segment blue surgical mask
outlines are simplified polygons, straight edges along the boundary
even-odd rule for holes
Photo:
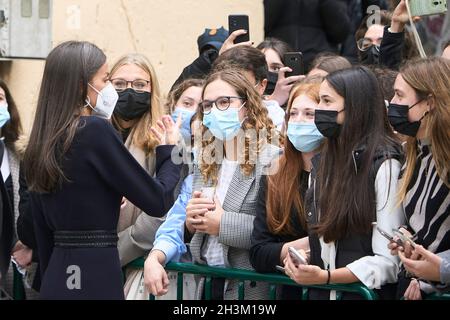
[[[319,131],[314,123],[289,123],[288,126],[287,135],[290,141],[298,151],[303,152],[311,152],[318,149],[324,139],[324,137]]]
[[[190,123],[192,118],[195,113],[195,111],[186,110],[186,109],[178,107],[176,107],[174,113],[173,111],[172,117],[175,123],[176,123],[180,115],[182,118],[182,124],[180,129],[180,133],[181,133],[184,139],[190,139],[191,135],[191,125]]]
[[[214,107],[209,114],[204,115],[203,123],[216,138],[223,141],[227,141],[233,139],[238,133],[243,123],[239,119],[239,111],[245,106],[245,102],[239,109],[235,108],[229,108],[224,111],[219,110]]]
[[[0,128],[2,128],[10,119],[10,114],[8,110],[8,104],[5,102],[0,104]]]

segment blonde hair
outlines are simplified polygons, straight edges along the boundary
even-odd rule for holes
[[[158,142],[150,131],[151,126],[156,126],[156,122],[162,117],[163,113],[160,94],[160,89],[154,68],[147,58],[143,54],[133,53],[132,54],[128,54],[122,57],[115,63],[110,72],[111,76],[121,67],[127,65],[136,65],[146,72],[150,76],[151,94],[151,104],[148,111],[141,117],[130,133],[132,144],[139,148],[143,149],[147,155],[153,152],[158,144]],[[113,115],[112,120],[113,124],[118,130],[122,131],[124,130],[120,125],[117,117]]]
[[[221,80],[227,83],[235,89],[238,96],[245,98],[246,117],[241,128],[245,131],[244,144],[244,154],[242,159],[242,154],[239,154],[239,160],[243,160],[240,165],[241,172],[245,175],[249,176],[255,168],[255,164],[253,160],[267,143],[271,143],[273,139],[275,142],[277,137],[273,137],[275,131],[275,127],[268,116],[268,112],[264,105],[261,97],[247,79],[237,70],[223,70],[211,74],[206,80],[202,94],[202,99],[208,85],[217,80]],[[213,184],[217,184],[218,166],[216,161],[209,160],[216,157],[215,151],[220,144],[211,134],[205,125],[202,130],[203,136],[210,136],[210,138],[202,140],[202,148],[200,156],[200,170],[205,182],[211,181]],[[256,143],[252,143],[248,133],[250,129],[256,131],[257,139]],[[204,153],[211,148],[214,143],[216,146],[209,156]],[[199,116],[201,121],[203,121],[203,114],[200,109]],[[266,135],[260,133],[266,129]]]
[[[420,99],[429,99],[434,108],[430,110],[428,116],[423,119],[426,135],[431,141],[431,149],[433,157],[439,177],[447,187],[450,187],[449,180],[450,158],[450,92],[448,88],[450,81],[450,61],[437,57],[426,59],[418,59],[410,62],[401,69],[400,73],[405,81],[415,90]],[[403,181],[399,193],[400,201],[404,200],[415,169],[417,154],[417,149],[416,138],[408,138],[406,149],[406,170],[403,177]]]

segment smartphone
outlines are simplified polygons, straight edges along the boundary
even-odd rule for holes
[[[308,263],[305,257],[301,256],[303,255],[294,248],[289,246],[288,251],[295,265],[308,265]]]
[[[400,240],[396,242],[398,243],[401,242],[401,246],[405,247],[404,246],[405,241],[406,242],[410,242],[409,243],[413,249],[414,249],[416,245],[413,240],[404,234],[399,230],[395,230],[394,233],[399,239]]]
[[[442,14],[447,12],[447,0],[409,0],[411,12],[411,16],[426,16],[431,15]]]
[[[378,226],[376,227],[378,232],[388,240],[391,242],[394,242],[394,237],[379,227]]]
[[[280,272],[285,273],[285,268],[278,265],[276,265],[275,268]]]
[[[284,64],[285,66],[291,68],[293,72],[287,72],[285,73],[285,77],[296,76],[305,74],[304,73],[304,69],[303,54],[300,52],[288,52],[283,55]]]
[[[247,31],[247,33],[239,36],[235,39],[234,44],[250,41],[249,19],[248,15],[237,14],[235,15],[230,15],[228,16],[229,30],[229,34],[230,34],[235,31],[238,30],[242,29]]]
[[[215,187],[205,187],[201,188],[202,197],[212,201],[213,202],[214,200],[216,189]]]
[[[393,236],[379,227],[377,225],[377,231],[388,240],[391,242],[393,242],[400,246],[402,246],[404,245],[402,240],[400,238],[395,241]]]

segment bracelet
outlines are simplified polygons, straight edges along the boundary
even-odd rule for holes
[[[325,284],[329,285],[330,283],[331,275],[331,271],[328,269],[327,268],[328,276],[327,283]]]

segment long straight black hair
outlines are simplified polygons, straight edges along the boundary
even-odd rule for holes
[[[315,230],[323,237],[325,242],[341,240],[352,234],[370,234],[372,227],[371,223],[376,220],[376,210],[377,206],[372,168],[375,155],[382,150],[386,158],[390,158],[391,151],[395,149],[397,144],[386,124],[386,110],[380,87],[374,74],[367,67],[355,67],[348,69],[340,70],[328,75],[325,79],[336,92],[344,98],[345,117],[339,137],[328,139],[321,154],[320,168],[318,172],[320,197],[319,202],[321,218]],[[360,160],[356,163],[353,152],[363,146],[365,148],[360,156]]]
[[[71,145],[79,123],[82,109],[85,104],[88,84],[96,73],[106,62],[106,56],[96,45],[87,42],[69,41],[61,44],[51,51],[47,58],[40,90],[35,118],[28,147],[24,157],[24,165],[27,182],[30,190],[41,193],[47,193],[55,191],[66,178],[63,171],[61,160]]]

